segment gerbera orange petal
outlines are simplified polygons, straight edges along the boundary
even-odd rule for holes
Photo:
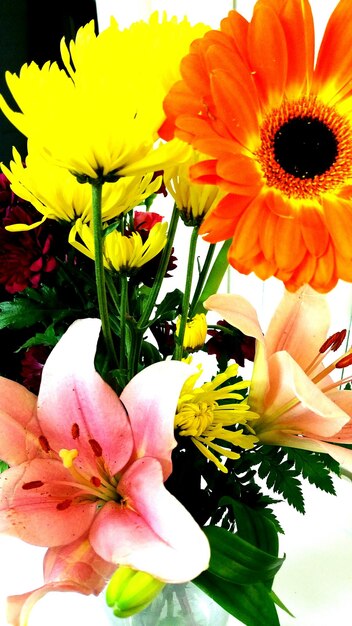
[[[331,15],[326,28],[320,48],[316,65],[314,84],[316,91],[333,82],[335,91],[338,91],[346,85],[351,79],[351,67],[352,59],[351,36],[352,21],[351,4],[350,0],[340,0],[335,9]]]
[[[288,58],[286,42],[284,32],[281,24],[275,11],[265,3],[258,2],[255,6],[252,20],[249,27],[248,38],[249,55],[254,79],[259,93],[264,105],[271,106],[276,106],[280,103],[286,85]]]
[[[243,16],[234,10],[229,12],[228,16],[221,21],[221,30],[230,37],[234,48],[247,64],[248,62],[248,55],[246,54],[247,48],[247,42],[249,23]]]
[[[233,191],[243,195],[253,194],[261,188],[261,176],[259,170],[254,160],[242,154],[237,154],[235,155],[224,155],[218,162],[216,170],[221,179],[231,182],[233,186]]]
[[[314,64],[314,26],[311,8],[308,0],[288,0],[277,2],[277,0],[270,0],[273,9],[277,11],[285,34],[288,56],[287,78],[285,92],[287,97],[292,97],[296,98],[305,93],[305,89],[310,87]]]
[[[338,278],[337,276],[336,269],[334,249],[330,242],[325,254],[317,259],[316,268],[314,278],[310,283],[313,288],[314,289],[319,292],[324,293],[328,292],[336,286]]]
[[[258,103],[255,99],[255,93],[252,85],[252,93],[248,90],[244,84],[236,81],[227,71],[217,69],[212,72],[211,81],[212,94],[216,110],[222,111],[222,116],[231,135],[240,143],[253,151],[258,148],[258,135],[259,131],[258,116],[257,112],[259,107]]]
[[[297,220],[281,218],[279,218],[277,222],[275,234],[275,259],[278,267],[286,272],[292,272],[303,261],[306,251],[303,239],[300,230],[297,226]]]
[[[201,225],[199,230],[199,234],[204,235],[204,239],[209,242],[214,242],[228,239],[233,235],[234,227],[240,216],[247,207],[250,201],[248,197],[235,195],[236,194],[227,194],[210,213],[206,215],[204,220]]]
[[[325,196],[323,199],[324,214],[327,225],[335,246],[339,251],[343,257],[348,258],[352,263],[352,214],[351,201],[341,199],[337,199],[330,196]]]
[[[208,184],[217,185],[220,179],[217,173],[216,168],[217,160],[206,160],[197,163],[191,166],[189,170],[189,174],[192,181],[197,182],[204,184]]]
[[[329,241],[329,236],[322,213],[314,205],[310,207],[305,204],[304,208],[298,213],[298,220],[306,248],[313,256],[320,257],[326,252]]]
[[[282,276],[280,270],[277,271],[275,275],[281,280],[285,283],[285,287],[290,291],[295,291],[301,286],[307,284],[313,286],[311,282],[313,280],[316,269],[317,262],[316,258],[307,252],[303,260],[291,274],[290,276]]]

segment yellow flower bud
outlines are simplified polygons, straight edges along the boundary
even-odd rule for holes
[[[122,618],[128,617],[145,609],[156,597],[165,585],[165,583],[155,578],[148,573],[134,570],[126,566],[120,566],[115,572],[112,577],[107,588],[106,595],[106,600],[109,607],[113,608],[113,612],[115,616]]]
[[[207,333],[207,329],[206,316],[202,313],[200,314],[196,314],[191,320],[187,322],[184,335],[183,344],[183,348],[186,350],[197,350],[203,347],[206,337]],[[176,322],[176,335],[178,335],[180,324],[180,317]]]

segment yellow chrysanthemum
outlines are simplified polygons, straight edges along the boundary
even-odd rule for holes
[[[197,314],[190,320],[186,324],[184,336],[183,341],[183,348],[186,350],[196,350],[201,348],[204,344],[206,338],[207,332],[207,325],[206,318],[205,314],[201,313],[202,314]],[[179,332],[181,318],[178,318],[176,322],[176,336]]]
[[[130,273],[141,267],[156,256],[163,248],[167,239],[166,235],[168,224],[163,222],[158,222],[152,227],[149,233],[147,240],[143,242],[141,235],[135,232],[128,236],[122,235],[119,231],[115,230],[105,235],[103,246],[104,264],[106,268],[118,272]],[[81,252],[93,260],[94,260],[94,245],[93,230],[91,226],[83,224],[81,220],[77,220],[76,225],[78,234],[83,244],[76,239],[70,238],[70,243]]]
[[[47,218],[73,222],[79,217],[83,223],[90,222],[92,218],[92,200],[90,187],[81,184],[66,170],[57,166],[34,151],[29,150],[25,167],[18,152],[14,148],[14,159],[11,163],[9,169],[3,165],[2,170],[11,183],[11,188],[16,195],[32,203],[43,216],[41,220],[32,224],[16,224],[9,226],[7,230],[16,231],[29,230],[35,228]],[[162,180],[160,176],[153,180],[153,173],[149,173],[144,176],[124,176],[114,183],[106,183],[102,190],[102,220],[107,221],[115,218],[129,211],[158,190]]]
[[[257,419],[258,415],[250,410],[248,404],[244,401],[240,391],[248,388],[250,381],[241,381],[226,385],[226,382],[237,375],[238,365],[234,364],[229,366],[225,372],[219,374],[210,382],[206,383],[199,387],[194,386],[202,373],[201,369],[188,378],[181,392],[175,418],[175,428],[180,436],[189,436],[198,449],[224,473],[228,471],[225,466],[211,450],[212,449],[221,455],[231,459],[236,459],[241,456],[231,448],[234,446],[250,450],[259,439],[253,435],[244,433],[243,429],[237,430],[232,427],[239,425],[247,425],[247,430],[253,431],[248,427],[247,422]]]
[[[34,63],[22,67],[18,76],[7,72],[6,81],[21,112],[14,112],[1,96],[0,107],[12,123],[38,146],[48,158],[79,176],[81,180],[103,178],[113,180],[122,175],[129,175],[162,169],[168,164],[176,161],[188,154],[189,148],[179,140],[166,145],[158,137],[158,128],[165,118],[162,105],[163,99],[169,87],[179,77],[178,66],[193,39],[202,35],[208,28],[204,25],[191,26],[186,19],[179,23],[175,18],[168,21],[165,16],[161,20],[156,13],[147,23],[139,22],[121,32],[113,17],[109,27],[96,37],[93,21],[81,28],[68,49],[62,40],[61,53],[66,70],[60,70],[56,63],[46,63],[41,69]]]
[[[168,191],[174,199],[176,204],[182,215],[184,222],[188,225],[193,226],[200,225],[204,217],[211,209],[217,205],[224,194],[216,185],[198,184],[191,182],[189,172],[191,167],[203,159],[207,157],[194,149],[188,160],[173,167],[166,169],[164,173],[164,182]]]

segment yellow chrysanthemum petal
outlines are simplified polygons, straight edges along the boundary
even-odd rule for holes
[[[89,186],[80,184],[67,170],[54,164],[49,160],[43,158],[31,145],[25,166],[16,148],[9,169],[2,164],[2,170],[11,182],[11,188],[16,195],[32,203],[45,218],[72,222],[78,217],[84,222],[89,222],[92,218],[92,203],[91,190]],[[126,176],[113,183],[104,183],[102,191],[102,218],[103,222],[114,219],[130,210],[136,206],[159,189],[162,180],[160,176],[153,180],[153,172],[144,175]],[[28,230],[28,225],[15,224],[7,229],[13,231]],[[33,229],[44,220],[29,226]]]
[[[110,181],[122,175],[139,174],[160,169],[187,156],[189,149],[179,140],[165,145],[158,136],[158,129],[164,120],[163,99],[172,83],[180,78],[179,65],[192,40],[202,35],[209,28],[201,24],[193,26],[185,19],[181,22],[154,14],[148,22],[139,22],[121,31],[115,20],[111,19],[110,26],[98,35],[94,33],[93,21],[80,29],[68,48],[62,41],[61,52],[66,71],[60,70],[56,63],[46,63],[41,69],[34,63],[22,67],[19,76],[7,73],[6,77],[9,88],[21,112],[14,112],[1,97],[0,107],[13,124],[39,147],[44,155],[55,163],[84,179],[104,178]]]
[[[243,396],[236,392],[248,387],[249,381],[241,381],[226,385],[229,380],[237,375],[238,365],[234,363],[224,372],[214,377],[212,381],[199,387],[194,387],[202,372],[201,368],[187,379],[181,391],[174,423],[179,436],[191,437],[191,439],[198,449],[222,471],[227,472],[226,466],[213,454],[209,448],[228,458],[235,459],[239,457],[239,452],[232,450],[233,446],[245,449],[251,449],[259,439],[252,434],[243,434],[243,428],[239,430],[235,428],[238,424],[246,425],[248,421],[256,420],[259,416],[250,409],[247,403],[243,400]],[[226,404],[217,400],[227,400]],[[251,427],[248,432],[253,432]]]

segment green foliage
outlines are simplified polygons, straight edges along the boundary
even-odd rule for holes
[[[283,496],[286,501],[301,513],[305,513],[304,499],[302,488],[302,480],[306,479],[318,488],[330,494],[335,494],[331,473],[339,474],[339,464],[327,454],[292,448],[282,448],[271,446],[263,446],[256,450],[254,465],[258,464],[258,476],[266,481],[268,488]]]
[[[0,307],[0,329],[8,328],[13,329],[21,329],[31,327],[38,323],[44,323],[47,319],[53,324],[67,317],[77,316],[78,312],[69,308],[63,308],[62,304],[58,296],[56,288],[52,287],[42,286],[42,289],[37,289],[29,288],[22,292],[15,295],[12,301],[1,302]]]
[[[257,460],[259,457],[258,475],[261,479],[265,479],[267,486],[275,492],[283,495],[286,501],[300,512],[304,514],[304,499],[301,485],[301,481],[298,477],[300,472],[295,467],[294,461],[287,458],[287,453],[285,449],[268,446],[264,446],[258,451]]]
[[[9,468],[8,464],[1,460],[0,461],[0,473],[1,473],[7,469]]]
[[[339,464],[333,459],[327,455],[322,454],[309,451],[304,451],[297,449],[287,449],[287,458],[294,462],[296,468],[305,479],[318,488],[328,493],[335,495],[335,490],[331,476],[329,471],[334,471],[338,473]]]
[[[283,563],[283,559],[261,549],[240,537],[238,533],[234,534],[219,527],[209,526],[204,529],[211,546],[211,557],[209,569],[201,574],[194,582],[226,610],[247,626],[262,626],[266,624],[273,626],[280,626],[275,606],[276,596],[271,594],[271,585],[275,575]]]

